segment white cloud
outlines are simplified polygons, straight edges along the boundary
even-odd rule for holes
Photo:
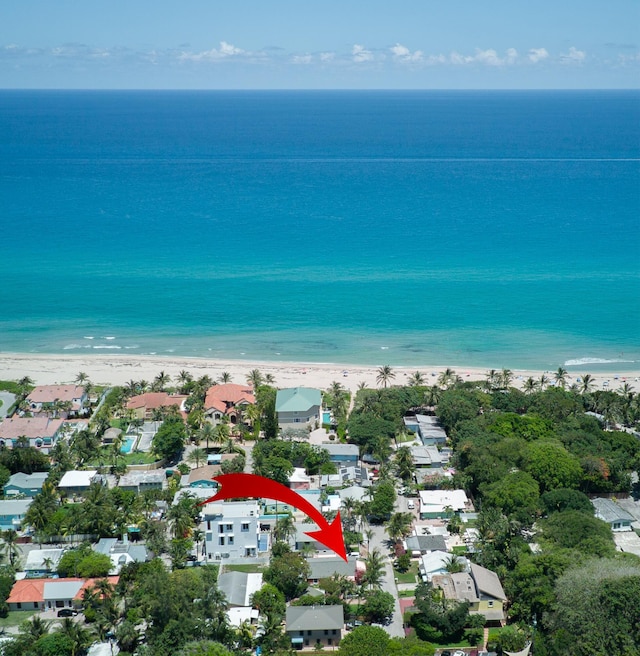
[[[570,48],[568,53],[561,53],[560,58],[561,63],[573,64],[579,64],[583,62],[586,57],[586,53],[583,51],[581,51],[572,46]]]
[[[412,52],[405,46],[398,43],[389,49],[391,51],[395,60],[406,63],[413,63],[422,61],[423,57],[423,52],[419,50]]]
[[[513,48],[507,49],[504,57],[501,57],[495,49],[489,49],[483,50],[477,49],[475,55],[463,55],[455,51],[450,54],[449,61],[455,65],[463,65],[475,63],[496,67],[515,64],[518,58],[518,54],[517,50]]]
[[[545,48],[531,48],[528,53],[528,59],[534,64],[546,59],[550,56],[548,52]]]
[[[182,61],[209,61],[222,60],[248,54],[245,50],[239,48],[225,41],[221,41],[219,49],[213,48],[210,50],[197,53],[182,52],[179,57]]]
[[[372,61],[374,58],[373,53],[369,50],[365,49],[363,45],[355,44],[352,49],[352,58],[354,62],[359,63]]]
[[[291,60],[294,64],[308,64],[312,63],[313,59],[312,55],[308,54],[304,54],[306,55],[294,55]]]
[[[516,49],[514,48],[508,48],[506,52],[505,63],[509,65],[516,63],[516,62],[518,58],[518,53]]]
[[[335,53],[333,52],[321,52],[319,56],[321,62],[326,63],[333,61],[335,58]]]
[[[497,54],[496,50],[492,49],[485,50],[480,50],[476,51],[475,60],[481,63],[491,66],[500,66],[503,64],[503,60]]]
[[[458,65],[462,65],[470,63],[474,61],[474,57],[465,56],[455,51],[453,51],[450,56],[450,60],[452,64]]]

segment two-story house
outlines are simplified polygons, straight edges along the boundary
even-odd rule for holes
[[[291,640],[292,648],[300,650],[318,645],[318,643],[324,647],[336,647],[340,642],[344,625],[344,609],[342,605],[322,605],[320,606],[289,606],[286,610],[286,631]]]
[[[256,500],[249,501],[214,503],[206,504],[203,508],[203,520],[205,524],[205,553],[208,561],[219,560],[223,558],[254,557],[258,555],[260,534],[259,525],[259,506]]]
[[[23,441],[29,446],[35,447],[45,453],[49,453],[50,449],[54,446],[62,433],[62,428],[64,423],[63,419],[51,419],[47,416],[29,417],[21,417],[5,418],[0,424],[0,447],[15,448]]]
[[[276,412],[280,429],[313,427],[320,422],[321,402],[321,392],[316,389],[300,387],[278,390],[276,397]]]
[[[34,388],[25,399],[30,411],[35,415],[45,414],[59,418],[66,418],[72,413],[78,413],[82,411],[87,403],[88,399],[86,390],[83,386],[73,385],[43,385]]]

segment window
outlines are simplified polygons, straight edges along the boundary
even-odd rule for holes
[[[223,546],[224,544],[225,546],[225,538],[223,537],[219,537],[219,545]]]
[[[226,524],[225,526],[225,530],[228,532],[233,530],[233,524]]]
[[[219,523],[218,530],[220,534],[224,533],[224,525]]]
[[[492,601],[488,601],[488,607],[491,608],[493,607],[494,602]]]
[[[336,635],[336,629],[333,629],[332,631],[332,635]]]
[[[312,632],[311,630],[308,630],[307,633],[308,636],[311,636]]]
[[[328,645],[332,645],[333,643],[332,644],[332,639],[330,638],[328,638],[327,643]]]
[[[234,543],[234,536],[232,535],[230,536],[228,536],[228,543],[229,545],[233,545]]]
[[[241,531],[244,532],[248,532],[249,530],[249,523],[242,523],[241,526]]]
[[[22,607],[22,606],[20,602],[17,602],[16,605],[17,609],[21,609]]]

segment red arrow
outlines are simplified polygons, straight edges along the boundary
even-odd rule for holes
[[[340,516],[340,512],[330,524],[315,507],[301,495],[281,484],[271,479],[253,474],[240,473],[217,475],[212,478],[222,486],[214,496],[198,504],[203,505],[219,500],[244,497],[259,497],[277,500],[297,508],[307,515],[321,528],[317,531],[306,532],[304,533],[329,548],[346,561],[347,559]]]

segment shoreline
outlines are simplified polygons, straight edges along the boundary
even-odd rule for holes
[[[335,380],[354,393],[362,381],[370,388],[377,387],[376,376],[380,365],[353,365],[334,363],[217,359],[195,357],[104,354],[39,354],[0,352],[0,380],[17,380],[28,375],[37,384],[64,384],[73,382],[79,372],[84,372],[95,385],[123,385],[131,379],[151,382],[160,371],[170,374],[172,382],[181,370],[189,371],[196,379],[206,374],[216,381],[223,372],[231,374],[231,382],[244,384],[247,374],[253,369],[259,369],[261,373],[274,375],[276,387],[307,386],[325,390]],[[567,368],[569,384],[585,374],[592,374],[596,389],[617,390],[625,381],[633,385],[640,380],[640,371],[603,370],[603,364]],[[417,364],[410,366],[390,366],[396,375],[390,385],[402,385],[416,370],[421,372],[427,385],[435,384],[440,373],[446,369],[448,365],[429,365]],[[514,387],[520,387],[527,378],[539,379],[544,372],[553,381],[553,371],[526,369],[512,369]],[[466,381],[485,380],[488,368],[451,366],[454,371]]]

